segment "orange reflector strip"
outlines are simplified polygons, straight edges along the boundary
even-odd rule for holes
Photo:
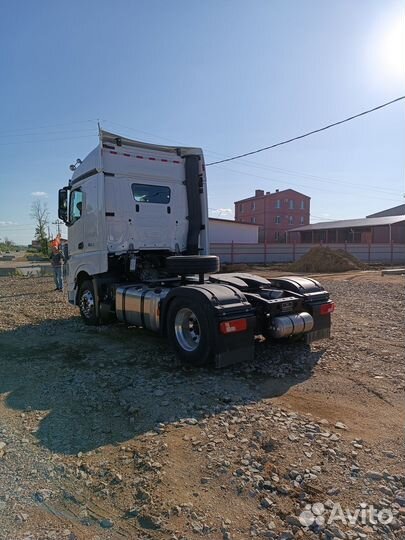
[[[236,319],[238,320],[225,321],[221,322],[219,326],[220,332],[223,334],[237,333],[238,332],[246,331],[248,326],[247,324],[247,320],[245,319]]]
[[[320,314],[323,315],[325,315],[334,312],[335,308],[335,303],[333,302],[329,302],[331,303],[324,304],[320,306]]]

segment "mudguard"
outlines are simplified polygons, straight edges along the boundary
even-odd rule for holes
[[[192,298],[200,303],[209,313],[208,319],[211,323],[211,331],[214,342],[214,359],[216,367],[223,367],[244,361],[252,361],[254,357],[254,331],[256,322],[255,311],[241,291],[229,285],[205,283],[206,284],[195,284],[182,286],[172,289],[162,303],[161,318],[161,332],[165,332],[168,307],[174,298]],[[242,318],[247,320],[247,329],[242,332],[223,335],[220,331],[220,323]]]

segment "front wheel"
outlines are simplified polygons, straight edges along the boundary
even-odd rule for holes
[[[87,325],[98,325],[100,322],[96,312],[96,300],[93,283],[90,281],[84,281],[80,287],[79,296],[79,307],[81,316],[84,321]]]
[[[187,298],[179,298],[174,300],[169,307],[167,319],[167,333],[169,341],[179,358],[185,362],[194,365],[200,365],[204,364],[209,360],[212,350],[212,338],[210,324],[203,306],[195,301]]]

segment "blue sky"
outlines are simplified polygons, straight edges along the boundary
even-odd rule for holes
[[[404,3],[394,0],[365,0],[329,2],[322,0],[211,0],[199,1],[93,0],[61,2],[43,0],[39,2],[19,1],[3,4],[0,26],[1,110],[0,139],[0,238],[9,237],[18,242],[29,242],[34,234],[29,212],[33,198],[39,197],[49,205],[52,221],[56,218],[57,191],[69,178],[68,166],[78,157],[83,158],[97,143],[97,118],[105,129],[146,141],[202,146],[209,161],[262,147],[329,123],[405,94]],[[269,191],[291,187],[312,197],[311,207],[312,221],[358,217],[404,202],[405,106],[403,102],[313,137],[247,159],[208,168],[209,202],[212,215],[232,218],[233,201],[253,194],[255,187]]]

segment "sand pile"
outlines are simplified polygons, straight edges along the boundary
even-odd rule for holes
[[[297,261],[290,265],[290,270],[298,272],[340,272],[352,270],[356,270],[365,268],[364,264],[351,254],[341,250],[333,250],[328,247],[314,247]]]

